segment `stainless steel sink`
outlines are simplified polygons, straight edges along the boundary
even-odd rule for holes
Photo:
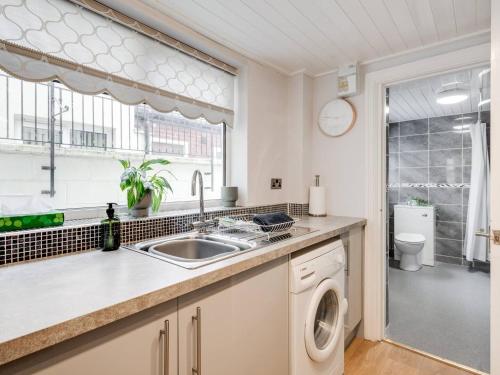
[[[150,247],[149,251],[152,253],[163,256],[170,256],[170,257],[185,261],[195,261],[208,259],[240,250],[235,246],[203,239],[180,239],[182,240],[167,241]]]
[[[256,245],[256,243],[239,241],[213,235],[195,233],[191,234],[154,240],[140,243],[133,246],[134,249],[145,251],[162,258],[171,263],[190,269],[197,268],[213,262],[239,254],[245,251],[253,249]]]
[[[284,233],[268,240],[266,236],[257,236],[246,238],[249,235],[244,233],[245,238],[237,238],[237,232],[229,235],[215,234],[205,234],[197,232],[193,232],[160,238],[126,246],[130,249],[141,252],[187,269],[194,269],[225,259],[270,245],[274,243],[282,241],[310,233],[316,230],[305,227],[294,227],[290,232]]]

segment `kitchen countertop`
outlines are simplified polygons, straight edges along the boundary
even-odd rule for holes
[[[188,270],[159,259],[127,249],[110,252],[96,251],[12,266],[0,269],[0,365],[53,345],[136,313],[244,271],[345,232],[356,226],[365,225],[366,219],[330,216],[319,218],[307,217],[302,219],[298,225],[313,228],[315,232],[293,238],[213,263],[197,269]]]

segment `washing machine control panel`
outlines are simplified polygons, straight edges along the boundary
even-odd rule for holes
[[[316,285],[326,277],[330,277],[334,273],[339,272],[344,269],[345,259],[343,248],[324,254],[294,267],[293,267],[290,279],[290,291],[293,293],[299,293]]]

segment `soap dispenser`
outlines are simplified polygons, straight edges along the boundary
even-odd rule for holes
[[[103,251],[110,251],[117,250],[120,246],[120,221],[116,215],[115,217],[115,211],[113,207],[117,203],[107,203],[108,207],[106,213],[108,217],[101,221],[102,227],[103,247]]]

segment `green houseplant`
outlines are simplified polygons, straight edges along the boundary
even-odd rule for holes
[[[421,198],[415,197],[411,197],[410,201],[409,201],[412,205],[421,206],[428,206],[429,204],[430,203],[426,200]]]
[[[149,207],[152,207],[153,212],[157,212],[159,209],[164,196],[167,191],[173,192],[171,186],[167,179],[159,174],[162,172],[166,172],[173,176],[172,173],[166,170],[160,170],[151,174],[154,170],[154,166],[164,166],[171,163],[165,159],[153,159],[149,160],[145,160],[137,167],[131,165],[130,160],[119,160],[124,169],[121,178],[120,187],[122,191],[127,191],[127,204],[133,216],[137,217],[148,216]]]

